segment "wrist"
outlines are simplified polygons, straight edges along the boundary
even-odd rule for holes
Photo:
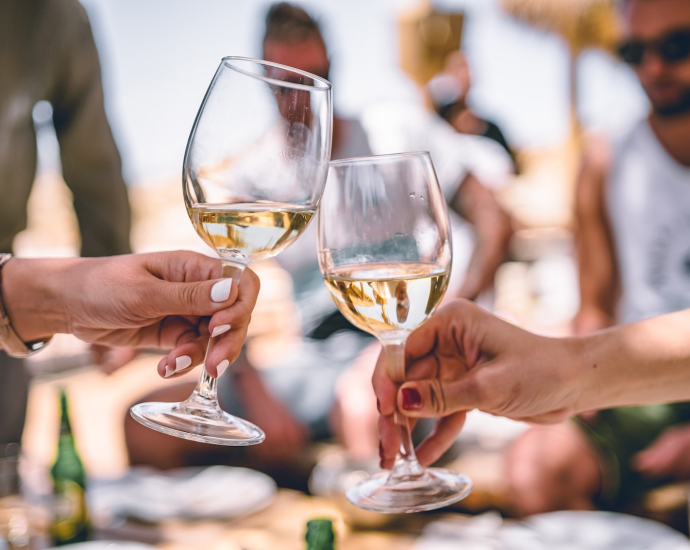
[[[26,259],[14,258],[3,266],[0,290],[7,314],[15,332],[24,342],[48,338],[56,333],[67,331],[66,314],[67,309],[61,304],[61,296],[56,283],[57,268],[63,260]]]
[[[601,409],[604,396],[605,382],[602,378],[602,359],[598,353],[599,339],[597,334],[590,334],[579,336],[565,340],[568,347],[567,360],[568,369],[571,373],[572,384],[575,391],[574,408],[574,414]]]

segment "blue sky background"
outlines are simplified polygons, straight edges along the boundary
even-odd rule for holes
[[[180,171],[185,144],[199,104],[221,57],[228,55],[259,56],[264,14],[270,2],[263,0],[116,0],[82,0],[89,14],[101,57],[108,113],[122,156],[129,184],[139,184],[177,177]],[[434,4],[441,9],[466,10],[467,16],[463,45],[473,67],[474,83],[470,100],[477,111],[498,123],[516,148],[528,148],[556,145],[568,136],[568,53],[559,38],[518,23],[501,12],[497,0],[439,0]],[[354,116],[377,101],[417,97],[415,88],[398,67],[397,14],[414,0],[311,0],[300,3],[321,21],[331,51],[336,110]],[[580,58],[580,116],[587,126],[612,131],[645,112],[646,101],[631,72],[608,56],[593,51]]]

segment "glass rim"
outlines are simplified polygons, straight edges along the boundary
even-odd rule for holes
[[[408,152],[392,153],[377,155],[371,155],[334,160],[329,162],[329,166],[335,166],[351,164],[357,164],[369,162],[374,162],[378,160],[393,160],[397,158],[414,157],[425,157],[430,158],[430,153],[427,151],[412,151]]]
[[[333,86],[331,82],[324,78],[314,74],[289,66],[277,63],[259,59],[241,56],[226,56],[222,58],[221,63],[231,69],[241,73],[247,76],[253,77],[273,85],[307,91],[327,91],[331,90]],[[253,73],[242,68],[232,64],[233,61],[251,62],[260,65],[265,65],[289,71],[316,80],[324,86],[316,86],[286,81],[279,80]]]

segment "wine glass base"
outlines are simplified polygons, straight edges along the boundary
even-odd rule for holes
[[[378,474],[350,488],[346,494],[348,501],[359,508],[382,513],[411,513],[432,510],[446,506],[465,498],[472,491],[472,481],[466,476],[446,469],[434,468],[428,468],[419,477],[402,480],[392,478],[388,472]]]
[[[152,429],[165,434],[189,440],[206,443],[229,446],[246,446],[258,444],[264,441],[265,433],[252,423],[233,416],[219,409],[214,410],[185,407],[183,403],[148,402],[135,405],[130,410],[132,417],[145,426]]]

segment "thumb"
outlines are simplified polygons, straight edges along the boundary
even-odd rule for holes
[[[406,416],[432,418],[446,416],[456,412],[470,410],[476,408],[479,403],[479,389],[472,374],[460,380],[447,380],[431,379],[411,381],[403,384],[398,391],[397,398],[398,409]]]
[[[158,281],[156,285],[152,285],[149,294],[149,300],[145,302],[149,310],[154,310],[158,316],[179,315],[206,316],[212,315],[216,312],[233,304],[238,296],[238,287],[230,277],[205,281],[187,282],[178,282]]]

